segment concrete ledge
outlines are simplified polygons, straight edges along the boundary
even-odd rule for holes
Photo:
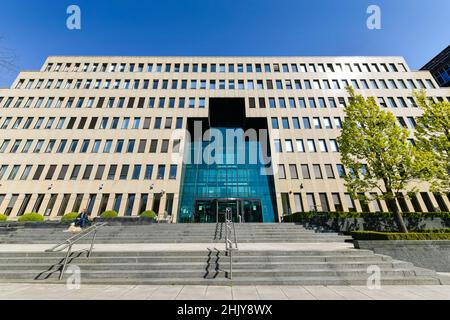
[[[423,240],[386,240],[378,241],[356,240],[354,242],[355,248],[360,249],[371,250],[378,254],[388,255],[395,259],[410,262],[419,267],[430,269],[440,272],[450,272],[450,240],[431,241]]]

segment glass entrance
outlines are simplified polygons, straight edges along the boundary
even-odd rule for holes
[[[192,222],[199,223],[208,223],[225,222],[225,214],[228,207],[231,211],[233,221],[237,223],[254,222],[263,222],[261,200],[257,199],[196,199],[195,204],[194,213]]]

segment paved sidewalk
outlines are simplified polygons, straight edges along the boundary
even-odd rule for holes
[[[94,245],[94,251],[102,252],[133,251],[194,251],[212,249],[216,248],[220,250],[224,249],[224,243],[180,243],[158,244],[103,244],[99,243]],[[245,243],[239,244],[239,249],[243,251],[250,250],[290,250],[294,251],[311,250],[329,251],[332,250],[355,250],[352,243],[334,242],[326,242],[322,243]],[[0,244],[0,252],[43,252],[53,246],[52,244]],[[80,244],[72,246],[74,251],[81,250],[89,248],[89,244]]]
[[[364,286],[237,286],[233,287],[217,286],[177,286],[105,285],[81,285],[80,290],[69,290],[65,285],[35,284],[11,284],[1,283],[0,288],[0,300],[14,300],[18,299],[31,300],[102,300],[106,299],[123,300],[333,300],[337,299],[344,300],[450,300],[450,286],[385,286],[380,289],[371,290]]]

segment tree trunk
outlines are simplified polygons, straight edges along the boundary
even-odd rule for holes
[[[398,208],[397,202],[394,194],[391,190],[386,193],[389,195],[388,204],[389,208],[393,211],[395,221],[400,232],[404,233],[408,233],[408,230],[406,226],[401,213],[399,209]]]

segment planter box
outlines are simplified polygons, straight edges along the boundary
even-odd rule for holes
[[[410,262],[419,267],[430,269],[440,272],[450,272],[450,240],[431,241],[425,240],[382,240],[378,241],[358,240],[354,240],[354,246],[358,249],[366,249],[371,250],[378,254],[388,255],[395,259]]]

